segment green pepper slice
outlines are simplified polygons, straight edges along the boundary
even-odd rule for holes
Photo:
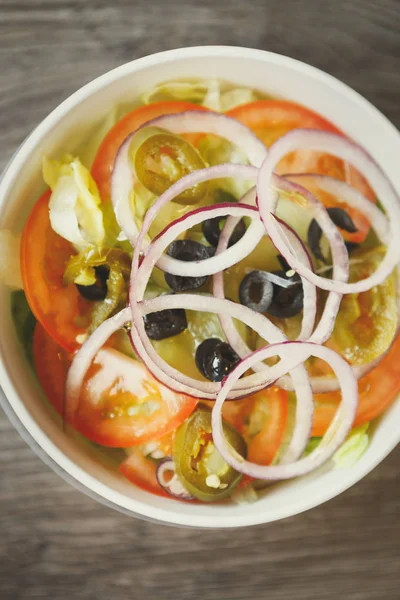
[[[333,335],[333,339],[346,359],[353,364],[360,365],[370,362],[388,350],[395,336],[397,329],[396,275],[394,271],[382,284],[360,294],[349,294],[344,296],[336,320]],[[373,273],[381,261],[385,253],[385,247],[379,247],[372,250],[352,253],[349,282],[354,282],[365,278]]]
[[[209,502],[219,500],[228,497],[243,477],[225,462],[214,446],[211,429],[211,411],[206,407],[200,405],[184,423],[176,431],[174,444],[173,455],[176,471],[184,486],[193,496],[204,502]],[[232,447],[241,455],[246,457],[247,453],[246,443],[239,433],[224,421],[223,427],[225,435]]]
[[[195,148],[186,140],[173,134],[156,130],[149,132],[149,137],[145,136],[145,129],[141,135],[142,143],[138,144],[133,138],[131,149],[131,155],[133,159],[136,174],[140,182],[150,191],[158,196],[167,190],[172,184],[193,171],[204,168],[206,164]],[[202,183],[192,187],[175,198],[174,202],[181,204],[194,204],[202,199],[207,189],[207,183]]]

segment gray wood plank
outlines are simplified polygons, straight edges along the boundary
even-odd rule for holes
[[[370,476],[340,497],[308,513],[272,525],[242,530],[197,532],[149,524],[117,514],[72,489],[45,466],[22,441],[4,416],[0,416],[0,596],[3,600],[76,598],[80,600],[136,598],[195,600],[243,600],[251,597],[278,600],[329,600],[344,598],[351,600],[399,599],[400,480],[398,475],[399,449],[393,452]],[[296,57],[328,71],[361,92],[400,127],[400,4],[399,0],[275,1],[188,1],[102,0],[0,0],[0,167],[4,164],[31,129],[66,96],[94,77],[130,59],[157,51],[180,46],[218,43],[264,48]]]

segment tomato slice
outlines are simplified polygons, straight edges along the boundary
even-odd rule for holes
[[[73,246],[53,231],[50,222],[48,205],[51,193],[47,191],[37,201],[24,227],[21,243],[21,268],[24,290],[29,304],[36,318],[53,338],[68,352],[80,347],[75,338],[84,332],[89,323],[92,304],[82,298],[74,284],[64,285],[63,278],[66,262],[75,252]]]
[[[161,437],[177,428],[195,408],[197,401],[181,394],[176,394],[155,380],[149,373],[143,364],[111,348],[103,348],[98,354],[86,377],[82,392],[78,409],[70,425],[90,440],[105,446],[122,448],[138,445]],[[34,339],[34,359],[36,371],[44,392],[58,412],[62,414],[65,382],[72,355],[66,352],[38,325],[35,330]]]
[[[259,100],[249,103],[240,105],[228,111],[227,115],[236,119],[243,123],[248,127],[268,146],[272,145],[277,139],[292,129],[303,128],[319,129],[341,134],[340,130],[327,120],[316,113],[298,104],[289,101],[279,100]]]
[[[92,175],[98,187],[101,198],[105,201],[110,199],[110,179],[115,159],[119,148],[128,135],[132,133],[145,123],[166,114],[172,114],[192,110],[209,110],[204,107],[189,102],[181,101],[162,101],[140,107],[132,111],[123,117],[108,133],[101,144],[94,161],[92,168]],[[194,143],[198,136],[184,136]]]
[[[354,427],[375,419],[383,413],[396,398],[400,391],[399,365],[400,359],[400,336],[398,336],[388,353],[377,367],[359,381],[359,403],[354,423]],[[332,420],[341,399],[340,391],[322,394],[315,394],[315,408],[312,436],[323,436]]]
[[[157,466],[155,462],[144,456],[139,448],[135,448],[132,452],[121,464],[117,470],[132,483],[143,490],[159,496],[171,498],[171,497],[158,483],[156,475]]]
[[[292,102],[281,100],[260,100],[233,108],[226,114],[246,124],[268,147],[288,131],[298,128],[305,128],[322,130],[344,135],[340,130],[326,119],[311,110]],[[328,175],[347,182],[355,187],[369,199],[375,202],[375,195],[366,181],[356,169],[339,159],[328,154],[302,150],[298,152],[291,153],[282,159],[277,168],[277,172],[281,174],[296,173],[315,173]],[[351,210],[350,214],[358,230],[355,234],[344,233],[345,239],[356,243],[363,242],[369,230],[369,223],[361,213]],[[316,188],[309,190],[315,192],[317,196],[327,207],[338,206],[344,206],[338,199]]]
[[[232,402],[225,402],[223,409],[223,417],[241,433],[247,443],[248,460],[257,464],[266,465],[270,464],[274,458],[282,442],[286,427],[288,411],[288,393],[276,387],[272,387],[261,391],[245,399]]]
[[[159,484],[156,477],[157,463],[152,457],[144,453],[145,448],[139,446],[131,449],[128,457],[120,464],[119,469],[120,473],[124,475],[127,479],[137,486],[144,490],[157,495],[170,498],[171,497]],[[171,456],[172,452],[174,436],[174,432],[164,436],[152,444],[157,451],[161,451],[164,456]]]

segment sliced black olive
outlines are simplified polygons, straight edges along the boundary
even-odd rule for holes
[[[345,231],[351,233],[356,233],[358,230],[349,214],[343,209],[338,207],[332,207],[327,209],[329,216],[336,226]]]
[[[355,250],[359,247],[359,244],[352,242],[345,242],[345,245],[349,254]]]
[[[214,218],[205,220],[202,224],[202,231],[204,236],[209,243],[213,246],[217,247],[219,240],[220,235],[227,217],[216,217]],[[230,247],[240,240],[243,236],[246,231],[245,221],[241,219],[236,226],[230,238],[228,245]]]
[[[167,309],[162,311],[151,313],[144,317],[144,323],[146,332],[149,338],[153,340],[159,340],[178,335],[187,328],[187,323],[186,314],[184,309]]]
[[[201,343],[196,350],[195,359],[196,365],[200,372],[208,379],[215,382],[219,382],[232,371],[235,366],[240,362],[240,358],[228,343],[222,341],[216,338],[209,338]]]
[[[247,274],[242,281],[239,287],[239,299],[242,304],[260,313],[265,313],[270,305],[273,297],[273,284],[268,276],[269,274],[263,271],[256,270]]]
[[[351,233],[356,233],[358,230],[351,218],[345,210],[337,207],[332,207],[327,209],[328,214],[336,226],[345,231]],[[313,219],[310,224],[307,235],[308,239],[308,244],[315,257],[325,263],[328,261],[324,256],[320,247],[320,243],[322,235],[322,231],[319,225],[315,219]]]
[[[291,268],[289,264],[285,258],[281,255],[278,255],[277,258],[281,266],[282,270],[286,272],[287,271],[291,269]]]
[[[279,318],[289,318],[294,316],[302,310],[303,306],[303,290],[299,276],[296,272],[293,276],[287,277],[287,271],[275,271],[271,274],[275,275],[285,281],[293,284],[284,286],[276,283],[273,284],[273,295],[272,300],[266,312],[270,315]]]
[[[77,289],[82,297],[88,300],[95,301],[101,301],[105,299],[107,295],[108,288],[107,287],[107,282],[109,274],[109,268],[105,265],[102,265],[94,267],[96,275],[96,281],[94,284],[86,286],[84,285],[76,284]]]
[[[216,248],[208,247],[198,242],[191,240],[177,240],[171,243],[167,251],[167,254],[172,257],[187,262],[204,260],[214,255]],[[169,273],[165,273],[164,276],[166,282],[173,291],[180,292],[197,289],[204,285],[207,280],[207,276],[199,277],[188,277],[173,275]]]
[[[308,229],[307,238],[308,244],[312,252],[317,259],[325,263],[328,261],[323,254],[320,245],[322,234],[322,230],[316,220],[312,219]]]
[[[217,218],[208,219],[202,223],[202,231],[205,238],[212,246],[217,247],[220,235],[227,217],[215,217]],[[233,195],[225,190],[219,188],[214,191],[215,204],[230,203],[236,203],[237,201]],[[229,241],[229,247],[233,245],[242,238],[246,230],[245,221],[241,219],[234,230]]]

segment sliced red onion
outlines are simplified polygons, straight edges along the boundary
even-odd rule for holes
[[[152,243],[137,272],[137,277],[133,277],[135,258],[139,253],[140,244],[139,240],[134,254],[131,283],[130,300],[132,315],[132,325],[131,335],[134,346],[141,358],[156,378],[172,389],[193,396],[214,399],[220,385],[210,382],[203,382],[186,376],[169,366],[155,351],[146,333],[143,321],[144,314],[136,303],[142,299],[154,265],[165,248],[179,233],[196,224],[201,222],[210,216],[222,216],[226,214],[227,205],[218,208],[212,207],[196,210],[175,222]],[[233,312],[233,316],[242,320],[249,320],[258,326],[263,328],[264,332],[268,331],[266,339],[271,336],[280,336],[270,339],[282,340],[286,339],[280,330],[262,315],[258,315],[249,309],[233,303],[215,305],[210,302],[214,299],[203,297],[193,296],[192,301],[199,307],[191,309],[209,312],[221,312],[225,308]],[[157,305],[151,312],[155,312],[168,308],[171,302],[181,303],[191,295],[180,295],[175,298],[171,296],[164,296],[154,299],[154,304],[145,303],[146,307]],[[238,390],[232,397],[242,396],[260,389],[266,385],[266,376],[262,375],[254,388],[251,379],[248,384],[244,379],[238,385]],[[241,217],[245,214],[254,218],[254,208],[233,204],[228,210]],[[236,244],[229,251],[237,252]],[[227,266],[219,264],[217,270]],[[193,276],[193,267],[189,273]],[[201,263],[196,265],[196,275],[198,267]],[[182,305],[181,308],[190,308]]]
[[[257,351],[242,361],[226,378],[212,410],[212,426],[213,440],[217,449],[226,462],[236,470],[253,478],[275,481],[305,475],[326,462],[343,443],[352,427],[358,406],[358,391],[357,382],[349,364],[332,350],[326,347],[306,342],[287,342],[272,345]],[[342,399],[334,418],[318,447],[308,456],[293,462],[287,462],[283,464],[264,466],[252,463],[246,460],[233,449],[225,437],[222,424],[222,409],[224,401],[239,379],[241,375],[255,364],[275,355],[286,357],[288,362],[293,362],[296,354],[302,355],[306,351],[309,356],[315,356],[329,362],[341,386]],[[298,418],[305,419],[310,417],[300,414]]]
[[[111,197],[117,221],[122,230],[132,245],[136,245],[139,232],[132,211],[130,200],[135,177],[133,165],[129,155],[129,149],[133,138],[139,130],[149,126],[162,128],[174,133],[210,133],[224,138],[238,146],[246,153],[251,164],[257,167],[261,165],[267,154],[267,148],[251,130],[236,120],[221,114],[205,111],[188,111],[181,113],[163,116],[148,122],[127,137],[119,149],[114,164],[111,179]]]
[[[390,241],[390,226],[389,221],[380,209],[357,189],[345,182],[326,175],[304,173],[299,174],[289,174],[282,176],[286,179],[299,183],[306,188],[311,184],[328,193],[342,200],[349,206],[361,212],[368,220],[376,233],[384,245],[388,245]]]
[[[111,198],[117,223],[133,247],[139,234],[139,230],[136,223],[131,204],[131,196],[134,185],[134,174],[132,162],[129,155],[129,150],[132,138],[130,135],[120,147],[116,156],[111,177],[110,192],[111,190]]]
[[[132,277],[135,278],[138,269],[140,253],[147,247],[146,238],[152,223],[159,211],[163,207],[183,192],[200,183],[221,178],[241,177],[255,182],[257,176],[258,170],[254,167],[246,165],[228,164],[224,164],[204,169],[198,170],[182,178],[165,191],[149,209],[146,214],[135,246],[132,265]],[[180,260],[181,264],[182,272],[177,270],[177,260],[167,255],[162,255],[157,262],[157,266],[162,270],[166,272],[171,272],[170,268],[174,270],[174,275],[182,275],[187,269],[188,263]],[[246,238],[247,240],[252,237],[253,233],[247,230],[242,239]],[[243,244],[248,243],[243,240]]]
[[[147,256],[138,268],[141,242],[158,210],[177,194],[194,185],[194,177],[196,183],[204,181],[203,177],[210,178],[210,171],[213,178],[227,175],[232,167],[236,168],[240,165],[220,165],[216,167],[196,172],[184,178],[169,188],[149,210],[145,218],[135,250],[132,265],[130,299],[133,325],[131,335],[135,347],[144,362],[148,367],[155,377],[171,388],[186,394],[211,399],[215,396],[215,389],[212,383],[204,382],[188,378],[178,371],[172,368],[158,356],[146,334],[141,314],[136,303],[142,301],[144,291],[151,273],[152,265],[157,262],[157,254],[152,255],[151,263],[146,262]],[[252,375],[251,385],[256,387],[245,387],[246,393],[251,393],[265,386],[276,378],[261,372],[258,377]],[[328,326],[324,326],[323,332],[326,337],[328,331],[333,325],[339,303],[336,301],[336,309],[330,307]],[[283,189],[298,192],[303,190],[301,186],[275,178]],[[320,210],[323,216],[327,213],[321,204],[305,189],[304,194],[310,196],[310,203],[314,203]],[[231,397],[239,397],[240,393],[239,388],[250,385],[242,380]],[[239,174],[248,173],[254,175],[254,170],[250,167],[240,166]],[[346,277],[345,265],[339,263],[336,267],[340,276]],[[291,365],[287,364],[281,375],[296,367],[301,361]],[[164,296],[160,310],[167,308],[166,303],[173,298]],[[270,338],[269,341],[282,341],[286,337],[276,328],[282,338]],[[210,301],[206,304],[197,310],[209,310]],[[328,222],[337,235],[337,231],[327,215]],[[322,226],[326,229],[323,217],[319,217]],[[160,244],[157,248],[159,254],[164,250]],[[340,235],[338,240],[345,246]],[[321,321],[317,329],[321,332]],[[268,341],[268,336],[260,335]],[[223,308],[214,312],[223,312]],[[324,318],[320,319],[324,325]],[[347,252],[344,246],[345,257]],[[206,213],[202,211],[203,218]],[[329,298],[327,305],[329,311]],[[246,307],[238,307],[242,310]],[[183,300],[180,295],[179,301]],[[185,179],[186,183],[181,185]]]
[[[256,167],[260,167],[268,152],[264,143],[247,127],[235,119],[222,114],[209,111],[188,111],[184,112],[166,115],[157,118],[143,125],[142,128],[150,126],[165,129],[174,134],[201,133],[212,134],[224,138],[241,149],[247,156],[251,165]]]
[[[306,340],[311,336],[315,323],[317,304],[316,287],[302,278],[304,298],[303,315],[301,331],[298,338],[300,340]],[[252,353],[235,326],[232,320],[222,312],[219,316],[221,325],[229,343],[241,358],[242,358]],[[216,252],[216,256],[228,248],[229,240],[236,226],[240,219],[231,215],[226,222],[220,236]],[[293,248],[312,266],[311,258],[297,234],[285,223],[281,221],[282,227],[285,229]],[[223,272],[221,271],[214,275],[213,282],[213,292],[215,297],[220,298],[224,298],[224,279]],[[242,204],[247,203],[250,205],[255,202],[255,188],[249,191],[240,203]],[[258,371],[266,369],[266,365],[261,364],[253,366],[253,370]]]
[[[349,269],[348,254],[343,239],[332,222],[324,206],[308,190],[297,184],[277,176],[273,175],[272,180],[275,187],[281,191],[291,194],[299,195],[307,200],[308,204],[321,228],[325,233],[331,246],[333,259],[333,274],[341,281],[347,281]],[[310,332],[309,341],[322,344],[329,338],[332,332],[342,296],[334,292],[329,293],[321,319],[315,331],[311,334],[309,327],[311,320],[305,312],[306,326],[306,333]],[[250,353],[250,349],[245,344],[233,323],[229,318],[222,314],[220,317],[224,332],[232,346],[242,358]],[[216,296],[224,297],[223,284],[223,274],[215,275],[216,286]],[[233,231],[233,221],[229,221],[229,232],[220,238],[220,243],[224,248],[228,244],[231,228]],[[289,378],[285,377],[283,381],[279,380],[275,384],[287,388],[292,387]],[[246,196],[247,202],[252,203],[254,195],[250,190]],[[255,371],[262,371],[266,366],[261,364],[253,366]],[[280,227],[282,228],[282,222],[277,218]]]
[[[193,294],[179,294],[158,297],[137,305],[142,315],[167,309],[182,308],[204,312],[210,312],[219,314],[223,312],[233,318],[237,318],[256,331],[265,339],[286,339],[283,333],[264,316],[246,307],[227,300]],[[167,386],[182,393],[195,396],[214,400],[221,387],[221,383],[204,382],[189,378],[167,364],[155,351],[144,332],[143,320],[137,322],[138,332],[132,327],[131,334],[134,338],[134,345],[137,352],[154,376]],[[313,411],[313,401],[311,388],[308,375],[302,363],[308,356],[300,356],[299,360],[292,360],[293,369],[290,373],[297,398],[296,411],[296,423],[292,438],[285,454],[288,460],[295,460],[304,450],[311,430]],[[284,360],[260,374],[249,375],[237,381],[234,390],[230,391],[229,397],[233,399],[249,395],[264,388],[285,372]]]
[[[90,336],[84,343],[74,357],[69,369],[66,381],[65,394],[65,415],[67,422],[73,418],[78,407],[80,394],[84,379],[89,368],[97,353],[107,341],[112,334],[120,329],[127,323],[131,321],[131,312],[129,308],[125,308],[117,314],[103,322]]]
[[[310,377],[312,392],[315,394],[334,392],[340,390],[340,383],[338,379],[334,376],[314,376]],[[364,365],[358,366],[352,366],[352,372],[357,381],[358,381],[374,369],[382,360],[388,351],[387,351],[374,360]],[[292,392],[294,391],[294,387],[290,377],[285,375],[275,382],[275,384],[282,389]]]
[[[142,316],[162,310],[180,308],[218,314],[224,313],[243,322],[254,330],[265,339],[275,341],[283,341],[287,339],[279,328],[263,315],[255,312],[246,307],[228,300],[220,300],[207,295],[193,294],[172,294],[157,297],[138,304],[131,310],[133,315],[131,334],[135,348],[142,360],[157,379],[169,387],[182,393],[211,400],[215,398],[221,386],[218,382],[202,381],[186,376],[166,363],[154,349],[146,333]],[[257,391],[273,381],[266,374],[260,375],[254,374],[243,378],[238,382],[234,393],[231,397],[239,397]]]
[[[165,459],[161,460],[157,466],[156,473],[156,477],[159,484],[168,494],[175,498],[182,500],[193,500],[195,499],[184,487],[177,475],[175,469],[175,465],[173,459],[170,457],[166,457]],[[172,478],[170,478],[167,482],[166,477],[167,472],[169,474],[173,473]]]
[[[240,176],[255,180],[257,173],[257,169],[248,166],[227,164],[197,171],[183,178],[173,185],[163,194],[159,198],[146,214],[141,231],[138,238],[133,257],[131,274],[130,295],[130,302],[133,325],[131,335],[134,346],[143,360],[155,377],[171,388],[193,396],[213,399],[218,390],[213,383],[202,382],[186,377],[178,371],[172,368],[158,356],[147,336],[144,326],[141,312],[136,304],[142,300],[151,273],[153,260],[159,267],[160,263],[159,258],[172,258],[170,257],[160,257],[164,249],[159,243],[157,247],[159,257],[152,253],[150,258],[145,257],[139,269],[139,262],[142,244],[153,220],[161,208],[175,197],[187,189],[201,182],[224,177]],[[202,212],[199,222],[207,218],[208,213]],[[244,239],[249,233],[250,227],[242,238],[242,244],[247,243]],[[246,206],[250,216],[254,216],[254,212]],[[187,269],[187,263],[182,262],[183,268]],[[246,388],[246,393],[249,393],[251,388]],[[276,331],[280,333],[277,327]]]
[[[336,134],[314,130],[304,130],[298,129],[290,132],[279,139],[271,147],[269,153],[262,166],[259,173],[257,186],[260,215],[273,242],[292,268],[322,289],[339,293],[360,293],[380,284],[389,276],[400,260],[400,246],[396,239],[396,232],[400,230],[400,205],[398,197],[390,182],[380,168],[366,152],[355,143]],[[331,280],[317,275],[299,261],[287,245],[273,216],[278,202],[278,197],[273,187],[273,173],[277,164],[286,154],[301,149],[306,149],[324,152],[335,155],[353,165],[371,183],[390,219],[391,235],[391,240],[385,256],[375,273],[364,279],[354,283],[340,282],[336,276]]]
[[[344,182],[325,175],[303,173],[299,174],[290,174],[284,175],[285,179],[301,182],[302,186],[313,185],[341,199],[349,206],[360,211],[367,217],[370,222],[372,227],[382,242],[386,245],[390,242],[389,221],[379,208],[365,197],[361,192]],[[313,393],[323,393],[337,391],[340,389],[339,381],[335,377],[320,376],[320,377],[310,377]],[[364,365],[352,367],[354,375],[358,381],[377,366],[385,355],[385,353],[374,360]],[[290,377],[284,376],[275,384],[288,391],[293,391],[293,386]],[[400,285],[400,276],[398,276],[398,285]],[[400,292],[398,296],[400,299]],[[400,305],[398,309],[400,311]]]
[[[333,277],[340,282],[347,282],[349,274],[349,262],[348,253],[343,238],[329,216],[328,212],[321,202],[319,202],[311,192],[298,184],[273,174],[272,177],[272,183],[278,189],[290,195],[299,195],[307,201],[308,205],[312,212],[313,216],[321,228],[327,238],[331,248],[333,263]],[[342,297],[338,292],[331,291],[326,301],[323,313],[317,327],[308,341],[321,344],[328,340],[332,333]],[[270,218],[275,222],[277,228],[281,231],[281,226],[276,216]],[[303,268],[308,268],[304,263]]]
[[[177,219],[167,226],[151,243],[140,266],[141,278],[136,282],[135,289],[136,296],[143,298],[146,285],[155,264],[160,264],[159,258],[172,241],[176,239],[180,234],[210,218],[224,217],[228,214],[240,217],[249,217],[252,221],[246,233],[236,244],[217,256],[213,256],[204,260],[187,262],[173,258],[168,263],[168,272],[175,275],[177,274],[189,277],[199,277],[211,275],[230,267],[248,256],[254,249],[265,234],[265,229],[259,218],[258,211],[255,207],[244,206],[239,203],[226,203],[222,204],[199,208]]]
[[[223,313],[242,322],[250,327],[264,339],[271,343],[288,341],[284,333],[263,315],[241,305],[226,299],[221,299],[199,294],[172,294],[160,296],[140,303],[136,307],[141,316],[162,310],[182,308],[188,310],[218,314]],[[156,352],[146,336],[142,319],[135,321],[136,331],[134,337],[135,348],[146,365],[156,378],[169,387],[179,392],[204,398],[213,399],[220,388],[220,383],[199,381],[184,375],[166,363]],[[235,392],[228,398],[239,398],[246,394],[253,393],[280,379],[290,369],[294,369],[309,358],[308,346],[304,346],[303,353],[289,354],[290,362],[283,359],[273,366],[264,369],[260,372],[241,378],[234,387]],[[148,356],[152,362],[150,366]]]

